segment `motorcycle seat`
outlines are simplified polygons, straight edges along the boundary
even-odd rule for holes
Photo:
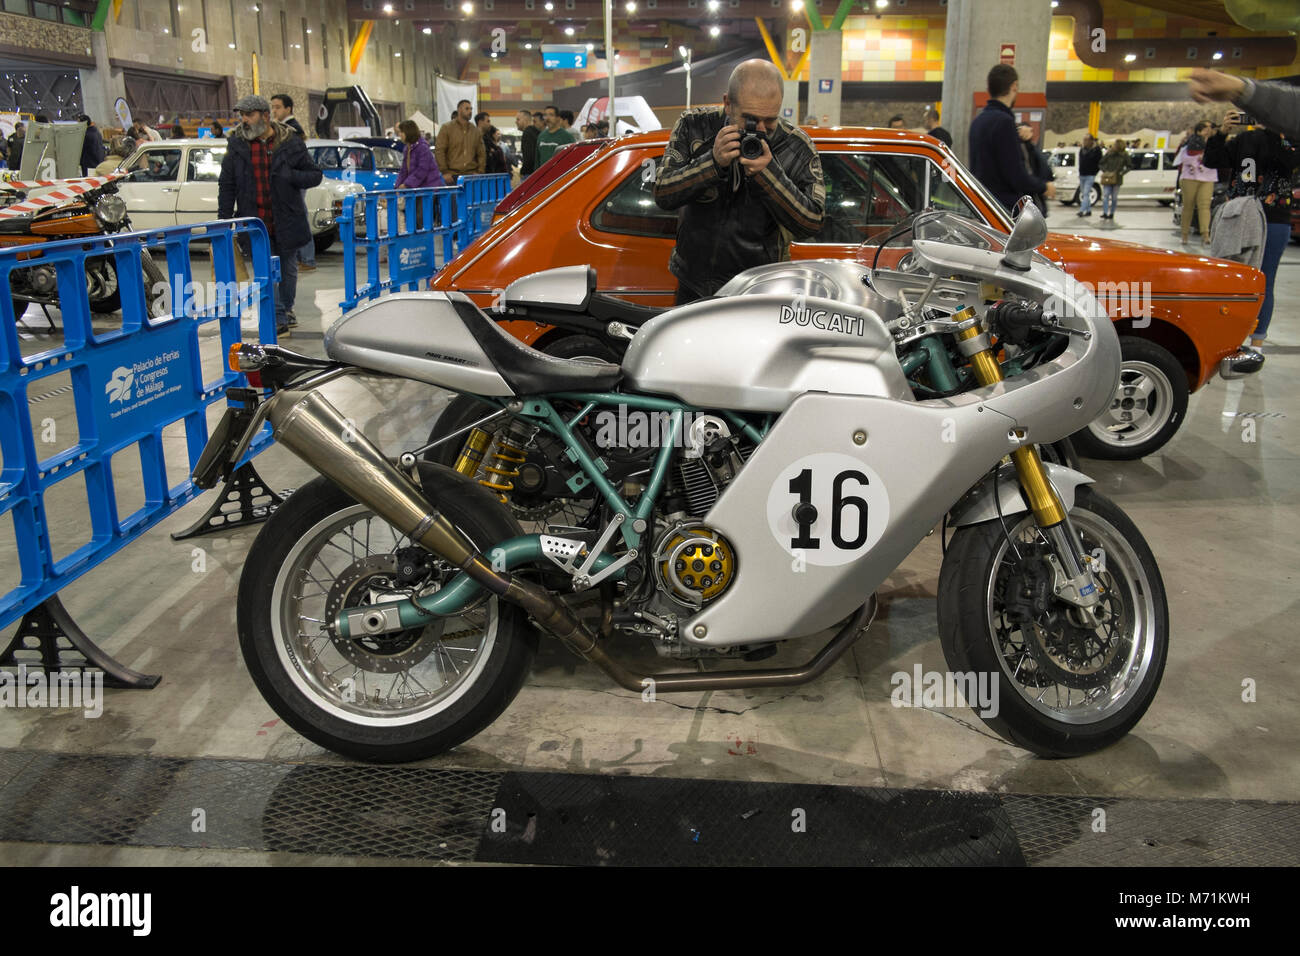
[[[517,395],[536,395],[551,392],[576,391],[605,391],[615,388],[622,379],[622,368],[618,365],[592,358],[564,359],[551,356],[523,344],[503,329],[461,292],[449,292],[447,296],[458,316],[497,371]]]
[[[10,217],[0,218],[0,234],[24,234],[30,230],[32,220],[30,216],[12,216]]]

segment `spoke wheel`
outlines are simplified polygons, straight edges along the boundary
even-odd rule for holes
[[[471,737],[493,720],[516,694],[529,669],[538,638],[521,610],[496,598],[481,598],[453,616],[431,618],[418,626],[376,636],[346,637],[335,627],[339,613],[412,596],[429,597],[454,579],[458,570],[419,547],[368,508],[322,478],[306,484],[271,516],[252,547],[240,582],[238,620],[241,651],[261,694],[289,725],[324,748],[377,763],[413,760],[439,753]],[[430,502],[480,549],[522,533],[518,525],[485,491],[435,466],[423,465],[420,473]]]
[[[1050,549],[1029,514],[1009,517],[1007,533],[997,521],[960,529],[950,545],[941,571],[939,605],[940,635],[949,667],[956,672],[995,675],[998,685],[996,713],[976,712],[1005,738],[1044,756],[1073,756],[1098,750],[1125,735],[1148,708],[1158,686],[1167,652],[1168,613],[1164,587],[1151,552],[1130,520],[1110,502],[1086,487],[1079,489],[1071,516],[1083,553],[1092,555],[1099,565],[1096,576],[1103,595],[1095,609],[1096,625],[1087,624],[1076,609],[1054,597],[1051,571],[1044,558]]]

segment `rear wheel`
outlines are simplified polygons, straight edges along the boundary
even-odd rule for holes
[[[1086,625],[1071,607],[1053,596],[1052,573],[1046,558],[1051,552],[1030,513],[1009,518],[1006,532],[998,520],[961,528],[954,535],[941,566],[938,601],[939,637],[950,671],[997,683],[996,692],[976,713],[995,731],[1012,742],[1045,757],[1074,757],[1101,749],[1125,736],[1147,710],[1159,686],[1167,653],[1169,608],[1156,560],[1136,527],[1118,507],[1086,486],[1078,488],[1070,517],[1080,538],[1080,552],[1092,556],[1102,597],[1096,608],[1097,626]]]
[[[402,762],[436,755],[475,735],[494,720],[513,699],[528,674],[538,638],[522,610],[495,597],[472,604],[456,616],[434,618],[425,626],[371,637],[347,639],[337,633],[333,622],[341,611],[420,593],[425,596],[446,585],[459,572],[413,543],[384,520],[323,477],[300,488],[266,523],[248,555],[238,591],[238,629],[242,656],[259,691],[276,713],[303,736],[337,753],[373,762]],[[518,524],[483,491],[437,468],[423,466],[420,474],[429,500],[480,550],[521,533]]]
[[[1170,352],[1153,342],[1134,336],[1121,336],[1122,363],[1119,381],[1110,407],[1086,428],[1071,437],[1081,454],[1091,458],[1129,460],[1139,458],[1156,451],[1172,438],[1185,416],[1189,399],[1188,379],[1182,366]]]
[[[338,226],[335,226],[313,237],[314,248],[317,253],[322,253],[329,248],[337,241],[339,234]]]

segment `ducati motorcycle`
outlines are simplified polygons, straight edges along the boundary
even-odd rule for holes
[[[90,238],[132,230],[125,201],[117,194],[117,181],[127,176],[124,172],[51,183],[12,182],[0,184],[0,200],[8,204],[0,210],[0,247],[32,247],[59,239]],[[54,265],[40,264],[12,271],[9,289],[16,319],[23,317],[30,303],[58,305],[58,283]],[[121,293],[115,256],[105,255],[86,259],[85,276],[90,310],[95,313],[111,313],[121,308]],[[156,265],[147,249],[141,251],[146,298],[152,304],[166,280],[163,270]],[[40,188],[41,193],[28,195]]]
[[[936,526],[945,544],[937,595],[938,637],[952,673],[997,682],[999,706],[976,711],[1001,736],[1041,756],[1089,754],[1121,738],[1141,719],[1159,686],[1167,651],[1169,610],[1156,560],[1133,522],[1076,470],[1043,461],[1038,449],[1079,429],[1107,406],[1120,371],[1120,347],[1111,322],[1087,289],[1033,250],[1047,236],[1044,220],[1029,203],[1008,236],[947,212],[918,215],[910,249],[894,270],[835,260],[776,264],[742,272],[715,298],[671,309],[640,326],[620,363],[551,357],[520,344],[461,293],[406,293],[377,301],[340,319],[326,334],[327,360],[309,359],[277,346],[236,345],[230,359],[255,385],[239,391],[196,465],[193,481],[206,488],[231,472],[261,428],[320,473],[271,515],[252,546],[239,585],[237,616],[242,655],[261,694],[289,725],[327,749],[373,762],[407,761],[435,755],[475,735],[506,709],[527,676],[539,640],[553,637],[625,688],[647,695],[785,686],[816,680],[862,635],[875,616],[877,588]],[[322,385],[355,373],[403,377],[461,392],[493,407],[467,431],[460,471],[426,460],[426,447],[388,458],[321,394]],[[582,523],[527,530],[509,504],[537,447],[561,448],[569,491],[593,488],[593,502]],[[588,440],[592,420],[634,412],[657,416],[664,430],[641,467],[614,468],[612,452]],[[611,652],[618,634],[648,641],[665,663],[652,674]],[[796,667],[753,667],[786,641],[821,645]],[[583,294],[560,269],[533,282],[553,299]]]

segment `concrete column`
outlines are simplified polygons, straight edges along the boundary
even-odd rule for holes
[[[949,0],[945,38],[945,55],[941,123],[953,136],[953,150],[963,162],[969,161],[969,126],[974,115],[973,94],[987,90],[987,75],[991,67],[999,63],[1002,43],[1012,43],[1016,46],[1014,67],[1018,72],[1020,93],[1043,93],[1045,89],[1051,25],[1051,6],[1047,3],[1026,3],[1022,0]]]
[[[83,108],[96,124],[103,129],[118,126],[113,110],[116,99],[126,95],[124,78],[121,71],[110,68],[106,32],[94,31],[91,35],[92,50],[96,63],[95,69],[79,69]]]
[[[842,84],[842,32],[838,30],[820,30],[812,32],[810,40],[811,45],[809,83],[809,104],[808,111],[817,117],[820,124],[822,115],[827,115],[827,126],[839,125],[841,118]],[[831,91],[827,93],[819,92],[822,80],[831,80]]]
[[[800,108],[799,93],[799,79],[783,81],[782,117],[788,120],[792,125],[800,125],[804,117],[799,112]],[[790,111],[788,116],[785,114]]]

